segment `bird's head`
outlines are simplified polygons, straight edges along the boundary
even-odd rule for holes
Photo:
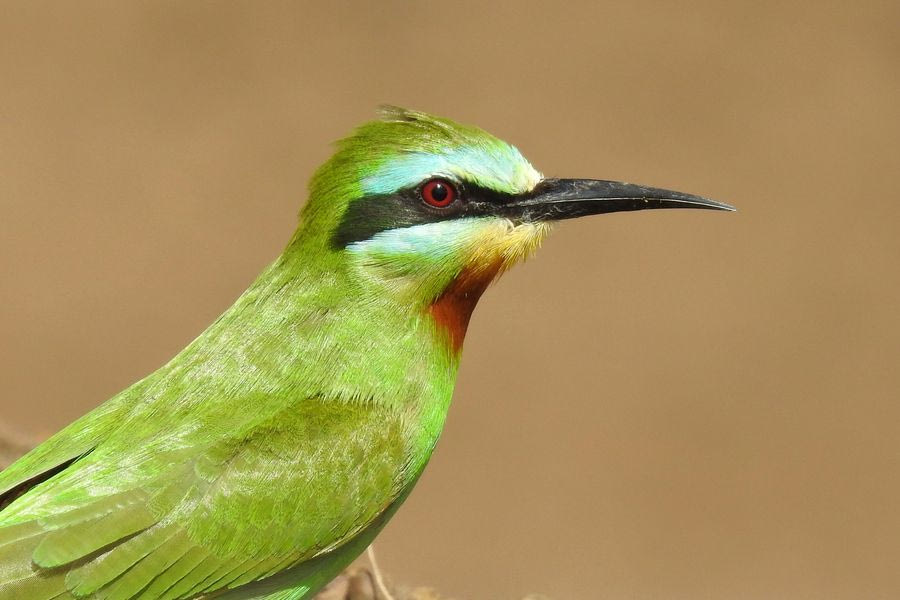
[[[319,251],[337,254],[364,285],[431,314],[437,324],[445,329],[454,348],[459,350],[471,312],[484,289],[505,270],[537,249],[554,221],[607,212],[656,208],[694,208],[731,209],[726,205],[682,193],[610,181],[544,178],[513,146],[479,129],[422,113],[394,107],[384,107],[381,119],[362,125],[351,136],[339,142],[336,154],[315,173],[295,241],[312,242]]]

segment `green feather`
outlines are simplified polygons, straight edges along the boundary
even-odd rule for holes
[[[142,508],[134,510],[119,511],[107,514],[95,520],[80,522],[74,525],[49,532],[45,535],[32,554],[32,559],[36,565],[48,569],[64,565],[84,557],[124,538],[152,526],[156,520],[153,514]]]
[[[182,554],[173,553],[174,560],[167,566],[160,569],[159,573],[152,581],[136,598],[142,600],[157,600],[165,593],[173,588],[205,559],[206,553],[198,547],[194,546]]]
[[[392,237],[375,249],[334,247],[333,234],[351,202],[431,175],[433,169],[506,194],[526,191],[541,177],[513,147],[480,130],[421,113],[388,108],[383,119],[360,127],[314,176],[300,226],[284,251],[222,316],[170,362],[55,435],[0,474],[0,599],[184,600],[198,597],[296,599],[311,596],[366,547],[408,494],[427,463],[443,426],[459,363],[445,333],[428,311],[449,276],[464,270],[466,257],[447,229],[438,228],[416,256],[391,251],[406,241]],[[478,239],[480,223],[458,224],[467,243]]]
[[[223,564],[223,560],[207,555],[202,561],[198,563],[175,584],[159,597],[159,600],[177,600],[181,598],[188,598],[195,594],[189,592],[200,591],[200,586],[204,580],[217,570]]]
[[[2,598],[5,589],[22,580],[35,577],[39,572],[31,560],[31,556],[36,546],[41,540],[41,536],[33,536],[15,543],[0,547],[0,598]]]
[[[78,595],[86,595],[91,594],[121,575],[128,572],[114,587],[121,588],[121,582],[137,576],[134,572],[139,571],[135,566],[150,554],[166,556],[173,548],[173,544],[167,544],[172,540],[185,544],[185,538],[183,534],[177,537],[171,528],[157,526],[124,542],[84,565],[69,572],[67,579],[67,586]],[[99,597],[110,595],[108,591]]]
[[[65,584],[64,574],[56,573],[37,575],[11,583],[0,588],[0,600],[53,600],[72,599],[77,597],[66,589]]]
[[[124,574],[106,587],[95,597],[99,599],[110,600],[127,600],[135,597],[143,590],[180,555],[181,549],[187,542],[183,536],[176,536],[168,539],[152,552],[129,568]],[[73,586],[69,585],[77,594],[86,595],[86,591]]]
[[[46,530],[36,521],[28,521],[8,526],[0,529],[0,559],[2,559],[4,550],[4,546],[42,534]],[[0,563],[1,570],[4,563]]]

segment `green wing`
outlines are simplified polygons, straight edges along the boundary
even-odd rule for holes
[[[117,396],[74,422],[29,452],[0,473],[0,510],[9,504],[25,491],[63,471],[80,458],[91,452],[108,434],[120,412],[121,403]],[[0,523],[3,516],[0,512]]]
[[[190,442],[191,434],[182,432],[131,449],[101,444],[92,452],[15,500],[0,513],[0,599],[24,598],[43,600],[70,598],[174,600],[231,588],[264,578],[340,547],[369,525],[399,497],[409,481],[409,449],[403,415],[376,404],[308,398],[245,428],[201,437],[212,442],[202,448]],[[54,456],[83,455],[84,445]],[[116,457],[134,457],[119,465]]]

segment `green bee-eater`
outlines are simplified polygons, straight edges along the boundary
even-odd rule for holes
[[[410,492],[432,453],[447,414],[468,322],[480,294],[500,274],[536,249],[557,220],[607,212],[651,208],[731,208],[726,205],[683,193],[608,181],[543,178],[517,149],[479,129],[413,111],[387,107],[381,119],[359,127],[314,175],[298,229],[283,252],[227,311],[170,362],[57,433],[0,474],[0,599],[298,599],[311,597],[365,549]]]

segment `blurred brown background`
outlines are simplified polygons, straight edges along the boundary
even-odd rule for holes
[[[0,368],[3,422],[19,433],[50,433],[164,362],[211,322],[280,250],[293,229],[309,175],[330,153],[329,145],[388,101],[475,123],[513,142],[546,174],[621,179],[683,190],[734,203],[738,214],[663,211],[613,215],[563,224],[534,260],[510,274],[485,297],[473,320],[453,408],[441,444],[417,490],[379,540],[380,561],[394,580],[430,584],[461,599],[513,599],[533,591],[564,599],[895,598],[900,590],[900,266],[900,200],[896,191],[900,150],[900,6],[897,2],[595,3],[182,3],[31,3],[0,4]]]

